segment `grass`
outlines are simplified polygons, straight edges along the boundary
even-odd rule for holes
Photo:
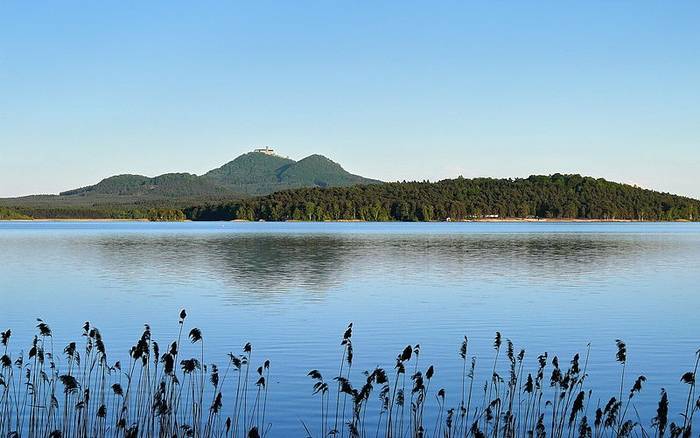
[[[432,387],[436,367],[420,363],[420,345],[407,346],[397,354],[393,370],[378,367],[362,372],[360,378],[353,381],[352,323],[341,336],[341,358],[336,374],[328,380],[317,368],[307,373],[312,387],[307,397],[318,397],[318,413],[300,413],[311,420],[301,424],[298,435],[312,437],[461,437],[465,438],[506,437],[602,438],[607,437],[691,437],[694,416],[700,408],[700,398],[696,392],[696,377],[700,356],[697,351],[693,368],[680,377],[689,390],[679,418],[669,418],[669,395],[662,389],[655,417],[642,420],[635,405],[636,397],[642,391],[647,378],[638,375],[630,386],[626,380],[627,345],[618,339],[616,360],[620,365],[620,380],[614,396],[602,402],[586,387],[589,347],[582,357],[577,353],[565,366],[557,356],[537,355],[534,368],[528,370],[525,350],[516,351],[512,342],[495,333],[493,362],[488,358],[490,374],[479,379],[475,372],[477,358],[469,355],[469,341],[466,336],[456,348],[456,357],[461,361],[457,404],[450,407],[445,389]],[[0,363],[0,437],[257,437],[274,436],[274,412],[267,413],[270,360],[253,364],[251,343],[243,346],[240,354],[228,353],[224,367],[205,363],[205,338],[198,328],[185,329],[187,314],[183,309],[178,320],[178,336],[160,348],[147,324],[124,361],[110,362],[100,330],[85,322],[81,340],[61,348],[54,344],[52,330],[46,322],[38,320],[36,334],[27,352],[12,355],[11,330],[0,333],[3,353]],[[180,347],[182,341],[191,343],[198,355],[183,358]]]

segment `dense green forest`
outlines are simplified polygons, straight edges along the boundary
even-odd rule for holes
[[[130,220],[169,221],[181,221],[186,219],[182,209],[175,207],[159,207],[153,208],[126,206],[122,207],[116,206],[106,206],[86,207],[75,206],[71,207],[21,207],[15,210],[0,207],[0,220],[37,219],[97,219]]]
[[[460,178],[433,183],[427,182],[406,182],[327,188],[302,188],[277,192],[266,196],[242,199],[217,199],[208,197],[135,202],[122,204],[72,204],[56,205],[51,202],[36,204],[0,207],[0,219],[126,219],[160,221],[197,220],[265,220],[269,221],[302,220],[431,221],[475,219],[497,216],[501,218],[555,218],[642,220],[700,220],[700,201],[692,199],[588,177],[555,174],[551,176],[534,176],[524,179]]]
[[[497,216],[501,218],[565,218],[619,220],[698,220],[700,216],[700,201],[684,197],[647,190],[632,186],[578,175],[555,174],[550,176],[532,176],[524,179],[460,178],[435,182],[406,182],[330,188],[305,188],[278,192],[266,196],[186,208],[184,212],[189,220],[265,220],[269,221],[304,220],[431,221],[474,219]]]

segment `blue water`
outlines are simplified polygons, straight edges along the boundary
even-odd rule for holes
[[[225,363],[228,351],[239,353],[246,342],[253,343],[253,362],[272,360],[269,408],[273,436],[303,435],[300,419],[316,428],[318,400],[312,396],[308,370],[318,368],[328,377],[335,375],[341,353],[340,338],[348,322],[354,322],[355,377],[362,380],[361,371],[379,365],[392,370],[395,356],[408,344],[421,344],[421,365],[435,364],[434,388],[446,387],[448,406],[458,404],[461,366],[457,351],[464,335],[470,338],[470,355],[478,356],[476,384],[490,378],[494,335],[497,330],[526,351],[526,366],[534,370],[539,353],[558,354],[564,364],[591,344],[588,387],[594,390],[591,408],[619,392],[620,365],[615,360],[615,339],[622,339],[628,344],[627,387],[639,373],[648,377],[647,385],[635,402],[647,429],[662,386],[671,392],[671,412],[675,417],[684,407],[687,387],[679,382],[681,375],[692,368],[700,340],[700,224],[576,223],[140,223],[39,223],[0,222],[0,330],[13,328],[13,346],[27,350],[39,316],[51,325],[57,345],[80,339],[84,320],[100,328],[113,358],[124,357],[138,338],[145,322],[151,325],[155,339],[164,344],[177,337],[179,309],[187,308],[187,324],[202,329],[208,362]]]

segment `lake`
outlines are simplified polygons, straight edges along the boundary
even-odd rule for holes
[[[336,374],[342,353],[341,336],[348,323],[353,321],[354,375],[361,380],[361,371],[379,365],[393,370],[395,358],[407,344],[421,344],[420,366],[435,365],[434,388],[445,387],[448,404],[457,405],[462,364],[457,352],[464,335],[469,336],[469,355],[477,356],[475,386],[489,379],[494,356],[493,339],[496,331],[526,350],[525,365],[533,371],[539,354],[558,355],[566,366],[576,351],[584,355],[590,342],[589,387],[595,391],[590,410],[618,393],[621,367],[615,360],[615,339],[623,339],[628,347],[626,393],[637,375],[644,374],[648,380],[635,404],[648,428],[662,386],[670,392],[673,417],[684,408],[687,389],[679,377],[694,366],[694,355],[700,343],[700,223],[250,223],[0,222],[0,330],[12,328],[14,349],[27,349],[35,332],[36,318],[42,318],[51,326],[57,346],[80,338],[85,320],[100,328],[112,358],[125,358],[147,322],[162,345],[177,338],[179,310],[187,309],[187,327],[201,328],[208,362],[226,363],[228,351],[238,353],[247,341],[253,344],[253,363],[271,360],[269,413],[273,436],[303,436],[302,420],[316,431],[318,405],[307,371],[317,368],[329,379]]]

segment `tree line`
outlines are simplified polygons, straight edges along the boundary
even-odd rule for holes
[[[549,176],[532,176],[523,179],[465,178],[450,179],[437,182],[403,182],[331,188],[304,188],[278,192],[265,196],[234,201],[193,206],[183,209],[186,218],[193,220],[255,220],[278,221],[294,220],[309,221],[340,220],[384,221],[437,221],[475,219],[487,217],[512,218],[553,218],[662,221],[677,220],[697,221],[700,216],[700,201],[694,199],[643,189],[633,186],[577,175],[554,174]]]
[[[186,219],[184,212],[180,208],[170,207],[147,208],[126,206],[122,207],[106,206],[84,207],[39,207],[30,206],[11,209],[0,207],[0,220],[33,219],[80,219],[137,220],[160,221],[182,221]]]

